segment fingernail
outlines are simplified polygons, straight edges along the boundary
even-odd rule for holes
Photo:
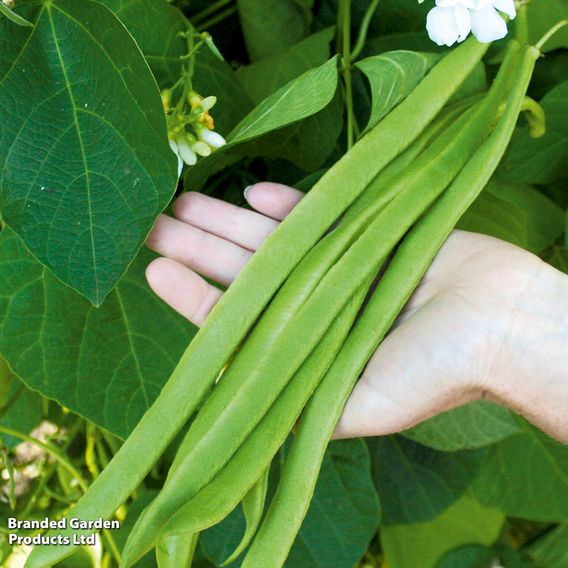
[[[247,195],[249,191],[253,186],[252,185],[248,185],[243,191],[243,193],[246,200],[247,196]]]

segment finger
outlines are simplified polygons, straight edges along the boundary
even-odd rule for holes
[[[277,220],[283,220],[304,196],[304,193],[300,191],[285,185],[269,182],[261,182],[245,188],[245,197],[248,203],[255,209],[261,213]]]
[[[173,205],[174,214],[178,219],[231,242],[251,251],[257,250],[265,239],[278,225],[277,221],[264,215],[237,206],[196,192],[188,192],[180,196]]]
[[[178,220],[161,214],[146,242],[147,246],[159,254],[174,260],[198,273],[226,286],[232,282],[251,256],[251,252],[240,247],[235,244]]]
[[[222,296],[222,292],[207,282],[193,271],[173,260],[165,258],[159,258],[152,261],[146,269],[146,277],[150,286],[155,293],[175,310],[194,324],[198,326],[202,325],[210,311]]]

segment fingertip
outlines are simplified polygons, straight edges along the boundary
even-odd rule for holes
[[[249,205],[261,213],[278,220],[281,220],[288,215],[304,195],[301,191],[285,185],[271,182],[261,182],[248,186],[244,191],[244,196]]]
[[[201,326],[212,309],[222,295],[221,291],[210,284],[192,270],[169,258],[160,257],[150,262],[145,271],[146,278],[154,293],[176,311],[195,325]]]
[[[167,279],[168,270],[172,268],[168,266],[171,261],[168,258],[160,257],[151,261],[147,266],[145,270],[145,277],[151,289],[159,296],[164,283]]]

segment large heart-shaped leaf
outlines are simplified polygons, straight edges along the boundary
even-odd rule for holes
[[[153,255],[145,248],[102,307],[96,308],[57,279],[30,254],[14,232],[4,229],[0,234],[0,352],[17,375],[31,388],[40,392],[119,436],[126,436],[158,394],[196,330],[170,309],[149,290],[144,278],[144,269]]]
[[[441,514],[428,522],[416,524],[402,524],[383,527],[380,534],[381,541],[389,568],[406,568],[410,567],[435,568],[442,557],[451,550],[469,544],[491,545],[498,537],[504,521],[504,514],[496,508],[485,507],[467,494]]]
[[[475,481],[473,486],[477,498],[484,504],[498,507],[507,514],[530,519],[555,522],[568,522],[568,447],[549,437],[539,430],[523,422],[523,432],[507,439],[493,446],[487,460]]]
[[[26,388],[16,376],[12,374],[5,361],[0,357],[0,423],[4,426],[25,433],[29,433],[38,425],[42,418],[42,401],[40,396]],[[0,434],[0,447],[3,443],[9,447],[17,445],[21,440],[12,436]]]
[[[180,78],[182,67],[182,62],[180,58],[187,53],[187,43],[179,34],[187,30],[187,21],[181,12],[165,0],[97,0],[112,11],[125,26],[136,41],[140,49],[144,55],[159,85],[165,87],[173,85]],[[152,25],[147,25],[150,20]]]
[[[461,497],[474,478],[483,460],[485,454],[484,450],[477,450],[449,453],[436,451],[399,436],[390,436],[378,438],[368,438],[367,443],[370,448],[373,479],[377,488],[383,509],[383,525],[410,523],[416,523],[432,519]]]
[[[99,305],[124,273],[150,230],[156,217],[172,196],[176,183],[176,161],[167,143],[165,120],[156,83],[139,48],[118,19],[105,7],[89,0],[54,0],[37,5],[26,6],[23,15],[34,17],[35,28],[21,28],[5,19],[0,22],[0,207],[5,222],[18,233],[35,256],[63,281],[82,293],[95,305]]]

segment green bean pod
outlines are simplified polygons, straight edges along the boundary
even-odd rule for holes
[[[193,423],[181,446],[168,478],[175,474],[180,464],[180,459],[193,444],[211,435],[212,428],[220,428],[219,421],[226,409],[234,405],[237,399],[243,397],[243,389],[252,388],[252,382],[263,380],[260,369],[264,369],[272,353],[272,347],[293,318],[310,298],[312,294],[324,277],[369,225],[399,193],[406,191],[416,180],[418,167],[402,174],[395,182],[383,184],[379,189],[373,188],[378,197],[375,203],[371,203],[356,217],[352,217],[346,222],[341,222],[338,227],[323,238],[298,265],[277,295],[223,376],[219,384],[210,396]],[[426,166],[445,148],[448,156],[448,146],[464,136],[466,131],[462,131],[470,115],[466,115],[459,120],[437,141],[436,145],[417,162],[417,166]],[[459,161],[452,156],[453,167],[447,170],[448,182],[453,174],[457,173]],[[248,426],[253,427],[255,422],[249,414]],[[340,310],[342,306],[338,304],[335,310]],[[250,369],[256,370],[250,374]]]
[[[221,566],[228,565],[238,558],[251,542],[260,524],[264,508],[268,486],[270,467],[267,467],[263,475],[247,493],[242,501],[242,506],[246,524],[245,532],[239,544],[233,552],[222,562]]]
[[[192,535],[175,536],[159,541],[156,547],[156,559],[158,568],[190,568],[192,563],[198,540],[198,534]]]
[[[196,533],[217,523],[234,509],[269,466],[272,459],[286,439],[306,403],[332,362],[346,337],[361,306],[370,283],[368,281],[352,298],[335,320],[323,339],[303,365],[275,403],[271,410],[214,479],[172,515],[163,528],[140,520],[134,527],[123,551],[122,566],[129,566],[151,549],[156,539]]]
[[[377,201],[382,202],[386,205],[396,194],[400,188],[393,187],[393,183],[405,172],[406,168],[410,167],[425,149],[430,145],[467,111],[471,111],[475,105],[480,103],[484,95],[477,95],[452,105],[444,110],[436,120],[432,122],[414,142],[384,169],[376,177],[365,190],[349,207],[342,218],[341,223],[349,222],[353,218],[357,218],[373,207],[373,217],[381,210],[377,208]]]
[[[207,408],[193,425],[194,437],[199,438],[210,430],[211,424],[242,387],[244,375],[252,364],[258,366],[271,345],[299,309],[313,292],[323,277],[390,201],[412,181],[412,175],[405,175],[404,167],[414,160],[427,143],[451,120],[456,118],[456,112],[452,111],[442,122],[429,129],[406,151],[373,180],[363,195],[365,199],[356,203],[360,214],[352,216],[350,208],[338,227],[320,241],[299,263],[269,306],[224,375],[220,384],[207,402]],[[467,116],[463,116],[453,127],[441,144],[443,146],[451,142],[466,121]],[[437,150],[424,157],[420,163],[425,164],[433,158]],[[210,422],[204,421],[204,415],[209,412]],[[171,470],[176,470],[178,464],[177,459]],[[401,178],[396,180],[397,173]]]
[[[421,168],[410,176],[410,181],[402,192],[389,204],[345,254],[322,279],[318,288],[308,299],[258,364],[252,358],[245,381],[227,397],[223,391],[223,383],[210,397],[190,428],[179,450],[165,485],[161,492],[140,517],[129,538],[128,557],[133,557],[131,550],[140,552],[142,544],[152,542],[151,535],[160,530],[171,516],[223,467],[268,410],[287,383],[326,332],[336,315],[359,286],[377,273],[382,262],[404,234],[422,213],[451,182],[490,131],[501,101],[494,88],[484,102],[463,127],[460,122],[448,129],[447,136],[453,140],[450,145],[437,139],[417,162]],[[374,248],[376,256],[372,263],[368,261],[368,252]],[[224,396],[216,396],[221,391]]]
[[[527,47],[518,65],[511,59],[506,71],[514,70],[515,82],[504,113],[495,131],[476,153],[449,188],[405,239],[331,368],[306,407],[299,430],[287,460],[280,484],[263,523],[242,565],[243,568],[279,568],[283,565],[307,511],[328,442],[358,377],[409,298],[457,222],[487,184],[505,152],[511,138],[539,51],[534,48]]]
[[[82,519],[109,518],[137,487],[174,437],[195,411],[213,385],[226,363],[279,287],[297,264],[379,172],[414,140],[433,119],[463,82],[487,50],[488,44],[481,44],[472,38],[443,58],[425,77],[411,94],[353,147],[316,185],[290,216],[273,232],[220,301],[184,354],[158,397],[142,418],[114,458],[72,510],[74,516]],[[25,564],[29,568],[45,568],[72,554],[75,546],[35,547]],[[71,537],[71,528],[58,533]],[[86,535],[92,532],[87,530],[79,534]],[[356,167],[365,164],[370,167]]]

